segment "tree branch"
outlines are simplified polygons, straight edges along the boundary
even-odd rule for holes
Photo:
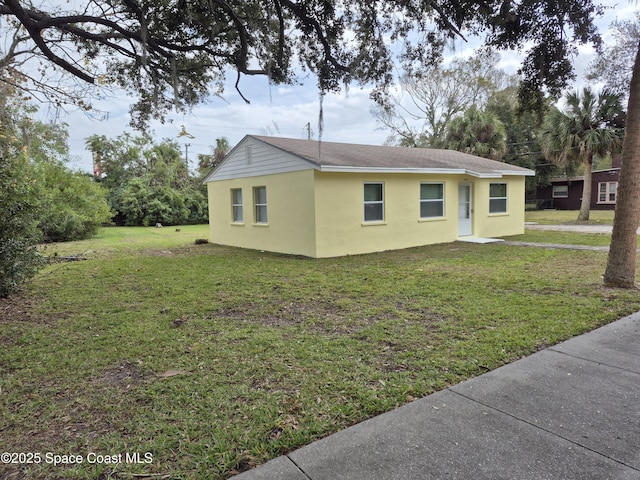
[[[307,15],[303,8],[289,0],[282,0],[282,4],[286,6],[300,19],[312,27],[316,34],[318,39],[322,45],[324,54],[324,59],[339,70],[344,72],[348,72],[352,69],[348,66],[342,65],[331,53],[332,49],[324,33],[323,28],[317,20]]]
[[[89,83],[93,84],[95,80],[92,76],[81,70],[75,67],[65,60],[61,58],[51,51],[41,35],[41,29],[37,23],[33,22],[30,16],[22,7],[17,0],[4,0],[5,5],[9,8],[11,12],[20,22],[24,26],[35,43],[45,56],[53,63],[59,66],[73,75]]]

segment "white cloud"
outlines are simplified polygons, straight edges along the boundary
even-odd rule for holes
[[[261,135],[270,133],[287,137],[306,138],[308,123],[316,140],[319,136],[320,95],[314,87],[300,86],[270,87],[267,82],[253,81],[247,83],[242,92],[252,103],[247,105],[231,87],[227,101],[216,98],[193,109],[191,113],[171,115],[168,123],[151,122],[150,129],[158,141],[167,138],[174,139],[183,147],[188,143],[189,160],[194,163],[198,153],[210,154],[217,138],[225,136],[231,145],[235,145],[247,134]],[[376,122],[369,112],[370,105],[369,90],[352,88],[346,93],[326,94],[323,104],[324,129],[322,136],[323,140],[360,143],[383,143],[388,134],[376,130]],[[86,171],[92,171],[91,154],[84,148],[86,138],[94,134],[105,135],[109,138],[114,138],[126,131],[137,134],[128,127],[129,119],[128,111],[130,99],[122,97],[106,102],[97,102],[97,108],[108,111],[108,119],[102,121],[92,120],[81,112],[74,112],[59,118],[69,124],[70,146],[73,155],[80,159],[78,167]],[[196,138],[177,137],[182,127]]]

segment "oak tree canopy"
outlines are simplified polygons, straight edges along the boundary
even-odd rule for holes
[[[161,118],[173,109],[184,110],[213,95],[222,95],[225,76],[234,75],[239,93],[241,75],[264,75],[274,84],[294,84],[310,72],[316,79],[320,92],[335,91],[350,83],[373,85],[382,90],[392,82],[393,66],[398,63],[408,71],[438,61],[448,39],[480,36],[487,45],[505,49],[521,49],[525,55],[521,68],[523,97],[535,102],[542,89],[555,96],[573,77],[572,57],[579,43],[601,44],[593,21],[603,10],[592,0],[381,0],[377,1],[327,0],[78,0],[67,2],[23,0],[0,0],[0,29],[5,40],[0,49],[0,82],[14,82],[28,94],[57,103],[73,103],[90,109],[90,98],[99,94],[99,88],[122,88],[137,99],[131,110],[133,125],[142,126],[152,118]]]

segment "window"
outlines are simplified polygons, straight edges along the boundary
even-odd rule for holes
[[[568,185],[554,185],[552,188],[552,197],[555,198],[568,198]]]
[[[420,186],[420,218],[435,218],[444,216],[444,183],[422,183]]]
[[[598,203],[616,203],[616,198],[617,182],[603,182],[598,184],[598,188],[599,194],[598,199]]]
[[[490,186],[489,213],[507,213],[507,183],[491,183]]]
[[[242,193],[242,189],[231,189],[232,216],[232,221],[235,223],[243,223],[243,210]]]
[[[265,185],[260,187],[254,187],[253,191],[254,195],[254,209],[255,223],[267,223],[268,219],[267,214],[267,200],[266,189]]]
[[[384,211],[383,188],[383,183],[364,183],[364,221],[367,222],[384,221]]]

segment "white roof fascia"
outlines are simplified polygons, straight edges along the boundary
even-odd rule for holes
[[[392,167],[364,167],[346,166],[324,165],[320,165],[315,168],[323,172],[330,172],[337,173],[341,172],[362,173],[403,173],[426,174],[444,174],[457,175],[464,174],[480,178],[501,178],[505,175],[516,176],[534,176],[535,172],[531,170],[520,171],[506,170],[496,170],[492,172],[476,172],[472,170],[464,168],[418,168],[408,167],[404,168]]]
[[[535,171],[526,169],[522,171],[506,170],[495,170],[491,172],[475,172],[471,170],[467,170],[467,174],[479,178],[501,178],[504,176],[535,176]]]
[[[439,168],[418,168],[376,167],[364,167],[344,166],[320,165],[317,169],[323,172],[340,172],[363,173],[409,173],[432,174],[463,174],[467,171],[463,169]]]
[[[498,172],[486,172],[482,173],[473,171],[468,169],[465,169],[465,173],[470,176],[472,176],[478,178],[502,178],[502,174]]]
[[[503,175],[512,176],[535,176],[536,174],[534,170],[527,169],[524,171],[502,170],[496,170],[499,172]]]

